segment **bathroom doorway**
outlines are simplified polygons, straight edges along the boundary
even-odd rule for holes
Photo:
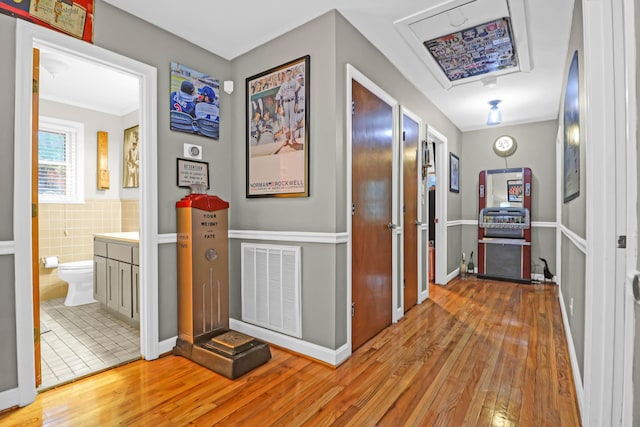
[[[31,403],[36,398],[35,373],[34,313],[32,287],[32,268],[35,264],[32,259],[32,241],[31,216],[32,208],[30,187],[32,180],[31,174],[32,142],[32,66],[33,48],[54,48],[82,59],[137,78],[140,98],[139,121],[140,136],[144,143],[140,150],[141,162],[139,196],[139,240],[140,320],[138,354],[148,360],[157,358],[159,353],[158,330],[158,294],[156,285],[158,264],[157,245],[157,165],[155,161],[157,154],[157,107],[156,103],[157,73],[156,68],[99,47],[35,25],[19,19],[16,23],[16,86],[15,107],[16,115],[14,153],[16,165],[14,172],[14,203],[15,275],[24,279],[15,281],[16,305],[16,328],[19,401],[21,406]]]
[[[140,358],[140,332],[134,319],[94,299],[94,275],[104,270],[95,270],[93,235],[139,234],[139,188],[122,179],[128,169],[124,135],[128,129],[138,129],[140,102],[137,78],[50,46],[39,48],[39,78],[38,109],[37,137],[34,143],[34,184],[38,191],[38,267],[34,266],[38,276],[40,318],[40,359],[36,363],[40,362],[41,380],[39,389],[43,390]],[[67,161],[62,170],[53,163],[57,153]],[[108,100],[108,93],[118,94],[116,99]],[[115,278],[117,263],[111,275]],[[139,236],[135,245],[139,249]]]
[[[429,198],[428,202],[430,211],[429,218],[429,238],[433,243],[433,249],[430,255],[433,259],[434,270],[431,276],[434,280],[429,280],[430,282],[443,285],[448,282],[447,267],[447,256],[446,252],[447,244],[447,227],[446,220],[447,216],[448,170],[447,164],[448,147],[447,138],[437,130],[431,126],[427,126],[427,143],[432,155],[432,174],[431,182],[427,184],[429,188],[435,187],[433,192],[429,191]]]

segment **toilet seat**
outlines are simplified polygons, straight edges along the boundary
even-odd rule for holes
[[[80,261],[76,261],[65,263],[59,264],[58,269],[61,270],[80,270],[90,268],[94,267],[93,266],[93,261],[91,260],[84,260]]]

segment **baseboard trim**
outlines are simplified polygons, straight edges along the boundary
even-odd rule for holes
[[[570,357],[572,369],[572,372],[581,419],[585,420],[582,415],[584,412],[584,391],[583,382],[580,373],[579,366],[569,323],[562,292],[559,289],[559,301],[565,333],[565,337]]]
[[[161,355],[168,353],[170,353],[175,346],[177,340],[177,336],[174,336],[174,337],[161,341],[158,344],[158,354]]]
[[[0,393],[0,411],[19,406],[19,388],[7,390]]]
[[[252,325],[236,319],[231,318],[229,321],[230,329],[246,334],[267,342],[292,351],[335,367],[339,365],[349,358],[351,354],[350,347],[346,344],[335,350],[334,350],[276,332]]]

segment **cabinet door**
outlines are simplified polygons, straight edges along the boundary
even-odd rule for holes
[[[103,304],[107,304],[107,262],[106,258],[98,256],[94,256],[94,298],[98,301]]]
[[[133,264],[132,269],[132,305],[133,319],[138,323],[140,319],[139,304],[139,297],[140,293],[139,284],[140,283],[139,278],[139,266]]]
[[[107,259],[107,293],[106,297],[107,301],[106,303],[108,307],[114,310],[118,310],[119,291],[118,276],[118,261],[110,259]]]
[[[120,262],[118,264],[118,288],[119,292],[118,297],[118,311],[128,318],[132,318],[132,285],[131,264]]]

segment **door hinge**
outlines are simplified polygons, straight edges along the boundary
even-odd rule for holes
[[[39,85],[38,80],[34,79],[33,78],[32,85],[32,93],[34,94],[38,94],[39,92]]]
[[[403,142],[406,141],[406,131],[403,131],[402,134],[402,138]]]
[[[352,302],[351,311],[351,316],[354,317],[355,313],[355,304],[356,303]]]
[[[352,206],[351,213],[353,217],[355,214],[355,204],[353,201]]]
[[[355,101],[352,101],[352,115],[356,114],[355,113]]]
[[[36,218],[38,213],[38,205],[34,203],[32,203],[32,218]]]

